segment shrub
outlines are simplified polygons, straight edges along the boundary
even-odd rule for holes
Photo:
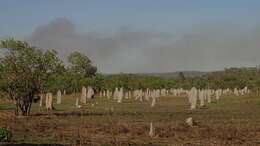
[[[6,141],[10,141],[10,140],[12,136],[11,132],[4,128],[0,128],[0,142]]]

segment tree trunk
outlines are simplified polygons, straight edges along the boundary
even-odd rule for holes
[[[19,105],[17,100],[16,102],[15,115],[18,116],[19,114]]]
[[[24,97],[22,98],[18,98],[17,100],[16,111],[16,115],[20,115],[21,114],[23,116],[28,116],[30,115],[30,111],[32,102],[30,99],[32,98],[30,97]],[[21,113],[18,112],[20,111]]]

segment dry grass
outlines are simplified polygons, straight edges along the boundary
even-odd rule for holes
[[[12,104],[0,102],[0,126],[9,128],[13,133],[13,139],[12,144],[26,143],[37,144],[46,144],[81,145],[99,145],[103,146],[122,145],[140,146],[165,145],[206,146],[213,146],[218,145],[222,146],[239,145],[258,145],[260,141],[260,98],[255,96],[250,96],[238,97],[228,96],[223,98],[218,102],[212,103],[205,108],[198,109],[192,112],[187,109],[189,109],[187,99],[183,97],[162,97],[154,108],[150,108],[150,104],[146,102],[142,102],[131,100],[124,100],[122,104],[117,104],[116,101],[100,98],[93,99],[81,109],[74,108],[75,100],[72,96],[63,97],[63,105],[55,105],[56,110],[50,113],[38,107],[38,103],[33,106],[32,116],[28,117],[13,117]],[[148,134],[150,121],[154,123],[156,133],[156,137],[150,138]],[[197,124],[193,127],[186,126],[184,122],[187,117],[193,117]],[[112,113],[111,108],[114,109]]]

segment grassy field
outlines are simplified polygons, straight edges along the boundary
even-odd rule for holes
[[[108,146],[117,145],[146,146],[183,145],[192,146],[235,145],[260,145],[260,97],[252,95],[239,97],[231,96],[222,97],[220,101],[209,104],[204,108],[200,108],[190,112],[187,97],[161,97],[154,108],[150,108],[150,103],[131,100],[123,100],[122,104],[117,104],[115,100],[103,98],[97,98],[89,100],[87,105],[85,105],[80,109],[75,108],[75,98],[68,96],[63,97],[62,105],[54,105],[55,110],[51,112],[47,112],[44,108],[40,108],[38,102],[33,105],[32,113],[30,117],[15,117],[13,114],[14,105],[5,101],[0,102],[0,127],[5,127],[11,130],[13,134],[11,145],[24,143],[31,144],[50,144],[73,145],[95,145]],[[148,134],[150,122],[153,122],[157,136],[150,138]],[[185,118],[192,117],[196,122],[195,126],[190,127],[185,124]]]

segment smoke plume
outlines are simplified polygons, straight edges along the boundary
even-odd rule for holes
[[[259,25],[248,27],[238,25],[224,24],[208,24],[191,27],[190,31],[184,31],[178,34],[167,32],[161,32],[150,30],[139,30],[123,27],[116,30],[112,33],[90,31],[86,32],[81,32],[75,28],[74,23],[67,19],[63,18],[59,18],[47,24],[38,27],[25,39],[34,45],[43,48],[49,48],[57,50],[64,60],[70,52],[79,51],[88,55],[101,72],[109,73],[128,72],[132,73],[139,72],[165,72],[181,70],[198,70],[205,71],[222,69],[226,67],[257,66],[260,62],[260,57],[257,56],[260,54],[260,29]]]

